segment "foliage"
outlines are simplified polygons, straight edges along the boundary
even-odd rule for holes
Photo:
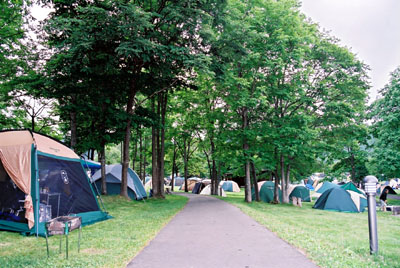
[[[392,72],[390,81],[380,92],[382,98],[374,102],[371,106],[370,116],[373,122],[372,129],[372,134],[374,138],[373,151],[373,156],[376,167],[379,174],[384,174],[389,177],[398,177],[400,173],[400,127],[399,129],[400,120],[400,66],[394,71]]]

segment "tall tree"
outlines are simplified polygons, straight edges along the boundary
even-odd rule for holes
[[[370,110],[370,116],[373,122],[372,128],[374,140],[373,149],[373,159],[376,166],[376,170],[379,174],[383,174],[388,177],[398,177],[400,173],[400,131],[399,127],[400,121],[400,67],[397,67],[391,74],[389,83],[379,92],[382,97],[372,104]]]

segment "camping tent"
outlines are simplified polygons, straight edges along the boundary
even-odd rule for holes
[[[197,181],[192,191],[192,193],[196,194],[200,194],[201,192],[208,184],[202,181],[199,181],[198,183]]]
[[[366,202],[359,200],[359,206],[353,201],[351,191],[346,191],[345,189],[338,187],[333,187],[323,192],[321,196],[317,200],[314,205],[313,208],[325,210],[337,211],[342,212],[363,212],[365,208]],[[354,193],[358,195],[358,199],[362,196],[354,192]]]
[[[184,177],[174,177],[174,186],[178,186],[178,187],[182,186],[183,183],[184,185]],[[172,187],[171,183],[170,181],[170,184]],[[171,180],[172,182],[172,179]]]
[[[301,199],[303,201],[307,202],[311,202],[310,193],[309,189],[308,189],[305,187],[300,185],[295,187],[294,188],[291,192],[289,196],[290,199],[292,199],[292,197],[296,197]]]
[[[144,187],[146,190],[154,188],[152,186],[152,178],[150,177],[146,177],[145,179],[146,183],[145,183]],[[164,184],[165,186],[170,184],[169,183],[169,182],[167,178],[164,178]],[[148,180],[146,179],[149,178]]]
[[[265,202],[270,203],[272,200],[273,202],[274,192],[274,182],[272,181],[265,181],[259,189],[260,199]],[[282,201],[282,192],[280,188],[279,191],[279,200]],[[255,200],[255,196],[254,187],[252,190],[252,200]]]
[[[240,188],[236,182],[232,181],[222,181],[221,180],[220,185],[224,191],[233,192],[240,192]]]
[[[196,178],[189,178],[187,181],[187,187],[188,191],[192,191],[194,187],[197,182],[201,181],[200,179]],[[185,190],[185,183],[183,183],[180,188],[180,190],[186,191]]]
[[[211,195],[211,184],[210,184],[205,187],[204,188],[200,193],[202,195]],[[219,186],[218,189],[218,194],[219,196],[226,197],[226,194],[224,190]]]
[[[86,173],[81,163],[80,157],[60,142],[44,135],[26,130],[11,130],[0,132],[0,229],[20,232],[26,234],[44,235],[45,229],[45,222],[58,216],[76,214],[82,217],[82,225],[86,225],[110,218],[107,214],[99,209],[99,205]]]
[[[86,170],[90,171],[90,177],[97,171],[101,169],[101,164],[97,162],[90,160],[86,159],[82,159],[81,161],[84,168]]]
[[[107,194],[114,195],[120,194],[121,184],[122,168],[122,164],[115,164],[113,165],[106,165],[106,178]],[[129,197],[133,200],[141,200],[147,197],[147,195],[143,185],[137,174],[130,168],[128,168],[128,193]],[[101,170],[99,170],[91,177],[91,182],[96,184],[96,186],[100,192],[101,186]]]
[[[396,195],[397,193],[388,185],[384,186],[386,185],[384,185],[382,186],[377,189],[377,193],[380,194],[386,189],[390,190],[389,191],[388,194],[391,194]]]
[[[340,187],[346,190],[348,190],[364,195],[364,193],[353,184],[355,183],[349,182],[347,183],[340,186]]]
[[[315,192],[323,194],[321,193],[323,193],[327,190],[335,187],[337,188],[341,187],[336,184],[329,182],[324,182],[320,188]]]

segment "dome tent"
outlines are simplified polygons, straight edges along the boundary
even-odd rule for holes
[[[238,184],[236,182],[232,181],[222,181],[221,180],[220,185],[224,191],[229,192],[240,192],[240,188]]]
[[[347,183],[346,183],[340,186],[342,188],[346,190],[349,190],[360,194],[365,195],[361,190],[356,187],[357,186],[353,184],[355,183],[349,182]]]
[[[290,199],[292,199],[292,197],[296,197],[301,199],[302,201],[307,202],[311,202],[310,191],[310,190],[303,186],[300,185],[295,187],[294,188],[291,192],[289,196]]]
[[[341,187],[339,185],[329,182],[324,182],[320,188],[315,192],[320,193],[321,193],[321,194],[325,192],[327,190],[335,187],[337,188]]]
[[[0,199],[0,212],[0,229],[20,232],[26,234],[45,235],[45,222],[55,217],[75,214],[82,217],[82,225],[86,225],[110,218],[105,212],[101,211],[96,197],[90,184],[86,173],[82,165],[80,157],[72,150],[60,142],[50,137],[27,130],[9,130],[0,132]],[[10,213],[15,216],[10,218]]]
[[[208,185],[203,188],[203,189],[200,193],[200,195],[211,195],[211,184]],[[218,189],[218,194],[219,196],[226,197],[226,194],[224,190],[219,186]]]
[[[273,181],[265,181],[259,189],[259,193],[261,201],[263,201],[267,203],[270,203],[272,200],[273,202],[274,193],[274,189],[275,185]],[[279,189],[279,199],[282,203],[282,192],[280,188]],[[255,192],[253,187],[252,192],[252,200],[255,200]]]
[[[364,212],[366,203],[360,200],[355,203],[352,198],[352,194],[342,188],[338,187],[332,187],[324,192],[317,200],[312,208],[324,210],[328,210],[342,212]],[[358,193],[353,192],[358,195],[358,198],[361,198]]]
[[[111,195],[115,195],[120,194],[121,183],[122,175],[122,164],[115,164],[113,165],[106,165],[106,173],[107,193]],[[133,200],[141,200],[148,197],[147,196],[145,189],[141,181],[136,173],[130,168],[128,168],[128,193],[129,197]],[[96,183],[96,187],[100,190],[101,188],[101,170],[99,170],[92,176],[91,181],[92,183]]]

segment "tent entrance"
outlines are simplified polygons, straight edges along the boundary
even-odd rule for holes
[[[12,222],[27,223],[27,221],[25,218],[25,210],[24,205],[25,197],[25,193],[21,191],[11,179],[7,172],[5,170],[3,165],[0,160],[0,220],[3,220]]]
[[[70,161],[42,155],[38,155],[39,173],[39,187],[40,199],[39,216],[40,214],[39,222],[47,221],[58,216],[63,216],[98,210],[97,202],[93,194],[84,171],[82,168],[80,161]]]

